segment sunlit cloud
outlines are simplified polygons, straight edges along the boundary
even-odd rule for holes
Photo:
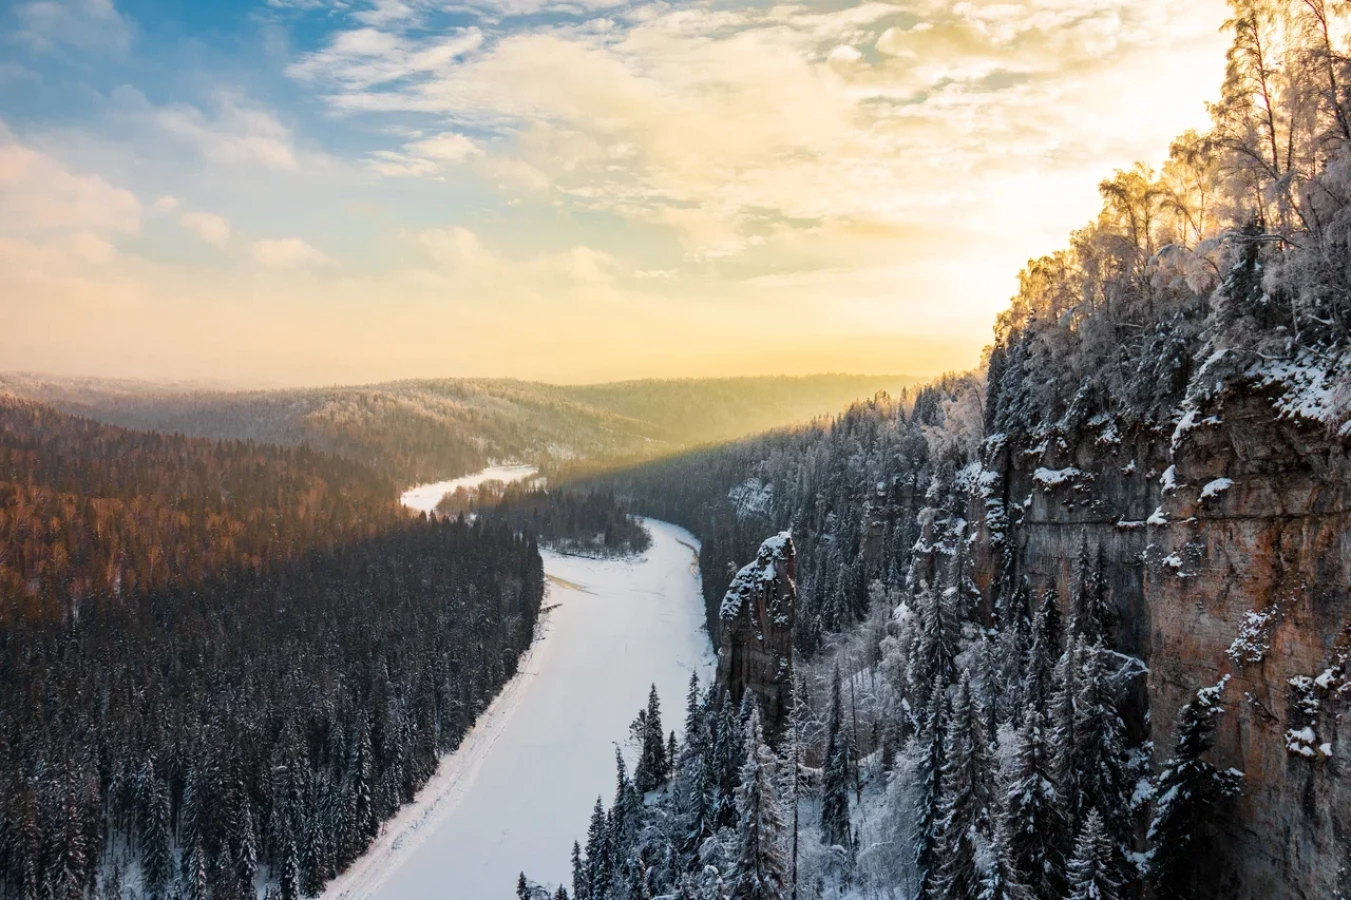
[[[210,213],[191,211],[180,215],[179,220],[183,227],[193,234],[199,239],[214,246],[223,247],[230,243],[231,235],[231,229],[228,222],[222,217]]]
[[[264,239],[253,242],[250,249],[253,259],[262,266],[281,269],[333,265],[333,260],[303,239],[296,237],[274,239]]]
[[[1224,68],[1224,0],[914,0],[783,4],[506,0],[270,0],[254,12],[276,38],[256,72],[202,70],[148,84],[131,68],[81,86],[82,114],[14,117],[0,141],[0,303],[12,327],[0,350],[39,368],[42,355],[128,372],[133,365],[212,375],[236,371],[243,360],[288,381],[468,373],[568,379],[857,368],[922,374],[974,364],[1026,258],[1055,249],[1098,209],[1097,180],[1137,159],[1157,163],[1178,131],[1202,124]],[[69,54],[102,22],[105,47],[148,59],[155,34],[107,0],[43,0],[11,11],[24,85],[67,77]],[[103,349],[112,333],[136,350],[118,355]],[[68,322],[61,342],[45,337]]]

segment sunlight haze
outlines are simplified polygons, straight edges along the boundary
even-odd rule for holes
[[[186,4],[149,0],[44,0],[7,5],[0,23],[0,370],[287,384],[349,382],[420,376],[507,376],[558,382],[832,371],[928,374],[974,366],[1027,258],[1052,251],[1099,209],[1098,181],[1137,160],[1160,164],[1174,135],[1205,123],[1224,70],[1221,0],[988,0],[785,4],[506,0],[271,0]]]

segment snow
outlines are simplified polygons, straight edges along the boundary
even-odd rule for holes
[[[327,900],[433,900],[510,900],[522,869],[534,880],[558,884],[570,881],[569,854],[573,840],[584,839],[591,808],[598,794],[610,803],[614,781],[614,745],[626,741],[629,723],[646,702],[650,684],[658,686],[666,730],[681,730],[685,694],[692,669],[707,683],[714,661],[703,623],[703,603],[697,566],[697,540],[684,530],[659,520],[642,520],[652,535],[652,547],[639,559],[592,559],[543,553],[550,584],[539,637],[516,676],[483,715],[457,751],[445,757],[432,781],[384,829],[370,851],[330,884],[321,897]]]
[[[471,488],[492,480],[497,480],[508,483],[524,480],[537,474],[537,468],[530,465],[490,466],[477,473],[450,480],[416,486],[404,492],[400,499],[402,505],[413,510],[431,514],[445,496],[454,492],[460,487]]]
[[[1204,500],[1217,496],[1221,493],[1230,489],[1235,484],[1232,480],[1228,478],[1221,477],[1208,482],[1201,491],[1200,498]]]
[[[1041,484],[1047,489],[1066,483],[1082,474],[1078,468],[1070,467],[1054,470],[1044,467],[1038,467],[1033,474],[1033,480]]]
[[[1176,469],[1175,465],[1169,465],[1162,474],[1160,481],[1161,489],[1163,493],[1174,493],[1177,487],[1176,476]]]
[[[1162,506],[1159,506],[1146,521],[1146,525],[1158,527],[1167,526],[1168,520]]]

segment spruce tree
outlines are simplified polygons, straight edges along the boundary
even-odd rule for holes
[[[777,757],[764,740],[758,707],[752,709],[745,733],[745,758],[736,795],[736,805],[739,819],[737,841],[738,848],[737,873],[730,900],[781,900],[788,878],[784,849],[786,825],[778,794],[780,777]]]
[[[1116,870],[1114,841],[1107,833],[1102,815],[1095,809],[1091,809],[1085,817],[1084,824],[1075,843],[1073,855],[1068,864],[1068,889],[1067,900],[1120,900],[1120,883],[1114,874]]]
[[[1224,803],[1239,793],[1239,775],[1231,771],[1221,772],[1202,758],[1213,746],[1216,718],[1221,714],[1220,695],[1227,681],[1226,676],[1218,685],[1198,690],[1193,701],[1179,711],[1175,732],[1175,750],[1165,763],[1156,780],[1154,814],[1148,831],[1149,851],[1147,875],[1155,896],[1161,900],[1192,900],[1200,895],[1202,865],[1209,859],[1215,835],[1215,824]]]
[[[580,844],[574,840],[571,856],[573,895],[577,900],[590,900],[590,879],[582,855]]]
[[[586,853],[586,863],[588,878],[587,894],[591,900],[603,900],[609,890],[611,870],[610,863],[611,857],[606,815],[601,798],[597,797],[593,810],[588,831]]]
[[[637,724],[641,739],[640,756],[634,772],[634,786],[641,796],[659,788],[669,778],[669,766],[660,710],[660,702],[654,683],[650,690],[647,707]]]
[[[980,876],[977,860],[979,822],[988,817],[987,796],[982,796],[983,786],[988,784],[990,762],[972,700],[970,679],[965,673],[955,692],[944,747],[944,763],[942,771],[940,813],[937,825],[936,860],[938,871],[936,882],[940,896],[946,900],[974,900],[979,896]]]
[[[1011,770],[1002,814],[1004,838],[1010,863],[1020,882],[1026,886],[1036,900],[1060,900],[1064,894],[1064,848],[1069,832],[1052,772],[1053,764],[1045,713],[1029,704],[1019,734],[1018,751]]]
[[[1100,643],[1083,651],[1074,707],[1074,727],[1071,748],[1071,765],[1076,775],[1073,822],[1083,823],[1088,809],[1096,809],[1101,814],[1106,832],[1123,847],[1128,826],[1130,788],[1126,771],[1127,751],[1124,741],[1125,729],[1117,707],[1116,693],[1106,669],[1105,652]]]
[[[920,783],[916,814],[917,823],[912,858],[921,888],[921,897],[929,900],[938,896],[938,839],[942,797],[941,782],[944,763],[944,744],[947,725],[945,686],[937,682],[929,693],[929,706],[919,738],[923,743],[924,752],[920,762],[918,775]]]
[[[851,839],[849,808],[849,743],[842,732],[841,670],[836,666],[832,683],[831,706],[828,728],[826,754],[822,776],[821,820],[822,841],[827,846],[847,847]]]

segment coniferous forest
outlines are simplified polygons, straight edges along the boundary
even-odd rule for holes
[[[91,423],[27,404],[7,404],[1,436],[5,587],[0,659],[0,897],[119,897],[129,888],[146,897],[255,897],[262,888],[287,898],[312,895],[360,854],[380,827],[429,777],[507,680],[532,640],[544,586],[536,545],[500,524],[408,518],[395,503],[393,486],[355,465],[307,451],[143,434]]]

